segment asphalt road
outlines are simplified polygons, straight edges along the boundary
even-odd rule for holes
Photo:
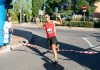
[[[30,43],[36,47],[38,48],[28,47],[25,46],[17,48],[12,51],[8,53],[2,54],[0,54],[0,70],[99,70],[100,68],[100,46],[99,48],[100,42],[100,32],[98,31],[94,31],[76,30],[60,28],[58,26],[57,31],[57,38],[59,42],[61,50],[66,50],[68,51],[60,51],[59,54],[59,64],[55,66],[52,62],[54,61],[54,59],[52,53],[47,51],[48,47],[47,43],[46,42],[46,37],[44,29],[40,29],[29,27],[16,27],[16,31],[17,30],[29,31],[33,33],[33,37]],[[79,51],[88,51],[88,48],[92,48],[93,51],[97,51],[99,53],[95,54],[87,54],[76,52]],[[74,51],[71,51],[72,50]]]

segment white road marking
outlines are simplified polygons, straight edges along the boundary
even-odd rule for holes
[[[100,48],[100,45],[93,45],[95,46],[91,48]]]
[[[82,39],[86,41],[89,45],[91,49],[94,48],[100,48],[100,45],[93,45],[86,37],[82,37]]]
[[[84,40],[89,44],[90,48],[94,47],[94,45],[92,45],[92,44],[86,37],[82,37],[83,41]]]

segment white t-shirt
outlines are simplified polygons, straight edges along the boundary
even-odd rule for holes
[[[5,21],[4,28],[3,26],[4,33],[8,33],[9,28],[12,28],[12,22]]]
[[[8,43],[9,39],[9,28],[12,28],[12,22],[5,21],[4,28],[3,26],[4,36],[4,43]]]

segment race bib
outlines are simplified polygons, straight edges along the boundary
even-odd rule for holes
[[[48,29],[47,30],[48,33],[52,33],[52,29],[50,28]]]

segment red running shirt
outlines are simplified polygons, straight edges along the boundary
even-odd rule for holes
[[[50,23],[46,22],[45,27],[46,32],[47,36],[47,38],[50,38],[56,36],[55,25],[53,22],[48,22]]]

